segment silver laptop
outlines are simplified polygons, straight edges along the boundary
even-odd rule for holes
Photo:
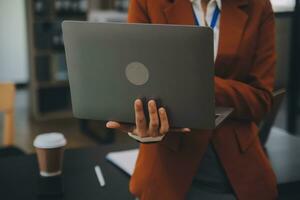
[[[151,99],[157,100],[158,104],[166,108],[169,116],[170,126],[175,127],[185,127],[197,129],[213,129],[217,126],[233,111],[229,108],[215,108],[214,81],[213,31],[209,28],[192,26],[137,24],[103,23],[97,23],[70,21],[63,21],[63,33],[71,92],[72,105],[74,116],[82,119],[111,120],[128,123],[135,123],[135,118],[133,105],[136,98],[141,98],[145,103]]]

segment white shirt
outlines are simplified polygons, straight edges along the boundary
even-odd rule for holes
[[[201,4],[201,0],[191,0],[191,2],[193,6],[194,13],[197,19],[200,24],[200,26],[206,26],[206,23],[209,27],[210,26],[216,6],[218,6],[220,12],[222,7],[221,0],[210,0],[207,6],[207,9],[206,16],[204,16],[204,12]],[[214,31],[214,58],[215,60],[218,52],[219,40],[220,23],[221,13],[221,11],[216,24],[216,25],[213,31]]]

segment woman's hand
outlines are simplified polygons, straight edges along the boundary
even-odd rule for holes
[[[138,99],[137,99],[134,104],[135,114],[135,125],[122,124],[117,122],[111,121],[107,122],[106,126],[108,127],[106,128],[117,129],[127,133],[130,132],[135,135],[142,137],[142,138],[147,137],[156,137],[164,135],[170,131],[175,132],[188,132],[192,131],[188,128],[178,129],[170,129],[168,118],[165,108],[162,107],[158,109],[155,101],[151,99],[148,103],[149,119],[149,124],[148,124],[144,113],[142,100]]]

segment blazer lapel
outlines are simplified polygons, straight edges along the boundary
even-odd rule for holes
[[[238,48],[244,32],[244,30],[248,17],[247,13],[241,9],[248,4],[248,0],[222,0],[222,6],[220,26],[220,32],[219,47],[218,54],[216,62],[216,66],[222,65],[223,60],[225,61],[227,57],[231,57],[236,55]],[[222,57],[223,59],[219,59]]]
[[[194,18],[192,5],[190,1],[191,0],[174,0],[170,5],[164,9],[164,13],[166,17],[168,25],[169,24],[175,24],[190,25],[194,25],[195,23]]]

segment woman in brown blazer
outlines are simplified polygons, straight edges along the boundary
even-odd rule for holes
[[[149,144],[141,144],[136,167],[130,183],[130,191],[142,200],[153,200],[212,199],[272,200],[277,198],[276,179],[272,169],[259,141],[257,124],[271,108],[275,61],[274,16],[269,0],[131,0],[128,19],[129,23],[176,24],[210,26],[214,29],[215,39],[215,86],[216,106],[233,107],[235,110],[231,117],[215,130],[211,131],[199,131],[187,129],[175,130],[170,130],[166,110],[162,108],[157,108],[154,101],[147,102],[150,115],[150,123],[146,122],[141,101],[137,100],[134,105],[136,116],[136,126],[131,126],[114,122],[108,122],[107,127],[117,129],[144,137],[165,134],[164,138],[161,142]]]

